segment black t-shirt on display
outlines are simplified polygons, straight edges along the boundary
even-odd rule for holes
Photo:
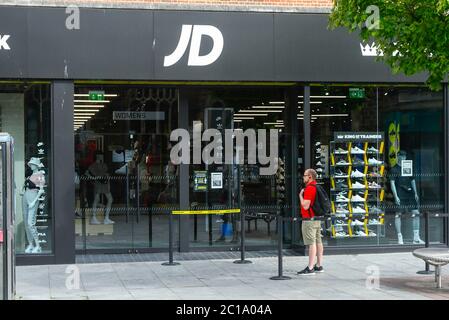
[[[390,169],[390,181],[394,181],[395,183],[397,194],[400,200],[409,199],[414,199],[414,190],[413,192],[411,181],[412,183],[413,177],[406,176],[402,176],[401,166],[397,165],[396,165]]]

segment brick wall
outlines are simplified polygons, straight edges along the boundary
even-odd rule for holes
[[[117,0],[2,0],[0,5],[17,5],[40,6],[60,6],[76,5],[83,7],[116,8],[154,9],[207,10],[230,11],[241,11],[296,12],[329,12],[334,0],[213,0]]]

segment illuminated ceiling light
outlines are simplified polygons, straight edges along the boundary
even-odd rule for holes
[[[82,113],[87,112],[97,112],[100,110],[98,109],[92,109],[88,108],[90,109],[74,109],[74,112],[84,112]]]
[[[273,101],[269,102],[269,104],[284,104],[284,102],[282,101]]]
[[[240,119],[235,119],[232,121],[237,122],[242,122],[242,120]]]
[[[285,108],[285,106],[281,106],[271,105],[263,106],[260,105],[256,106],[252,106],[252,108],[257,109],[281,109]]]
[[[264,122],[264,125],[280,125],[280,123],[276,122]]]
[[[107,100],[74,100],[75,103],[108,103],[111,101]]]
[[[77,116],[73,119],[77,120],[90,119],[91,119],[91,116]]]
[[[314,114],[313,117],[345,117],[349,116],[349,114]]]
[[[89,97],[89,94],[74,94],[75,97]],[[107,97],[118,97],[118,94],[105,94],[102,96]]]
[[[320,101],[310,101],[310,104],[321,104],[324,102]],[[303,104],[305,102],[301,101],[300,100],[299,104]]]
[[[104,105],[74,105],[74,108],[104,108]]]
[[[97,113],[74,113],[75,116],[92,116],[96,114]]]
[[[239,116],[239,117],[242,116],[268,116],[268,114],[266,113],[248,113],[242,114],[244,113],[240,113],[235,115],[236,117]]]
[[[237,117],[239,118],[234,118],[234,120],[253,120],[256,118],[252,117]]]
[[[344,95],[325,95],[323,96],[310,96],[310,98],[322,98],[331,99],[329,98],[338,99],[344,99],[348,97]],[[303,96],[298,96],[299,98],[303,98]]]
[[[254,110],[248,109],[246,110],[240,110],[239,113],[235,113],[238,115],[240,113],[281,113],[284,111],[282,110],[270,110],[272,109],[264,110]]]

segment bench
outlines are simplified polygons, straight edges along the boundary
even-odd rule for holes
[[[441,267],[449,263],[449,248],[420,248],[422,249],[417,249],[412,252],[414,256],[423,260],[427,263],[435,267],[435,281],[437,284],[437,288],[439,289],[442,287],[441,282]]]

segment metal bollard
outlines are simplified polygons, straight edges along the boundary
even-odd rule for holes
[[[241,211],[240,217],[241,217],[240,227],[241,247],[241,259],[239,260],[234,261],[235,264],[248,264],[253,263],[249,260],[245,260],[245,232],[244,221],[245,223],[244,211]]]
[[[427,211],[425,211],[425,248],[428,248],[430,244],[429,233],[429,215]],[[425,270],[418,271],[417,274],[422,274],[426,275],[427,274],[431,274],[435,272],[433,271],[431,271],[429,267],[429,264],[426,260],[425,265]]]
[[[283,244],[282,245],[283,237],[283,223],[281,215],[278,215],[277,219],[278,233],[278,276],[276,276],[270,277],[270,280],[287,280],[291,279],[291,277],[285,276],[283,274],[283,258],[282,254]]]
[[[162,263],[163,266],[173,266],[180,265],[180,263],[174,262],[173,259],[173,225],[172,227],[173,221],[173,215],[171,212],[169,215],[169,262]]]

